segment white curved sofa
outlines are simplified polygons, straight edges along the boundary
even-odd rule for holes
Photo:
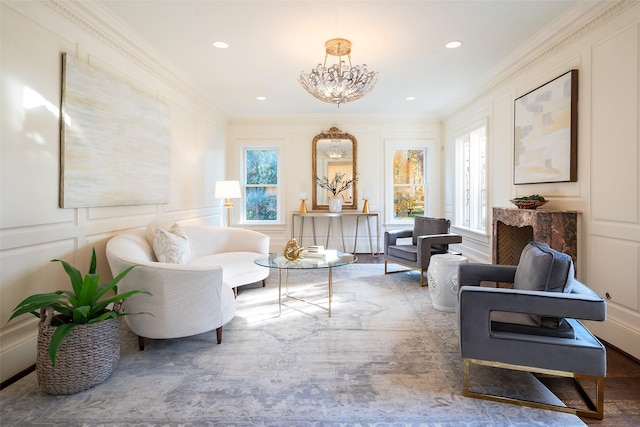
[[[180,229],[187,239],[190,252],[190,262],[185,264],[158,262],[153,248],[147,237],[147,230],[127,231],[109,240],[106,249],[107,258],[114,277],[132,264],[137,266],[119,283],[119,290],[141,289],[149,291],[152,295],[138,294],[126,300],[126,311],[132,313],[143,312],[152,313],[153,317],[145,314],[125,316],[126,323],[139,338],[140,350],[144,349],[144,338],[163,339],[191,336],[216,329],[218,344],[222,339],[222,326],[233,318],[236,306],[233,288],[260,281],[264,282],[269,273],[268,269],[255,264],[254,259],[269,254],[269,237],[251,230],[210,226],[185,226]]]

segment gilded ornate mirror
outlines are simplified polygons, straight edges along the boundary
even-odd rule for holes
[[[357,142],[355,137],[342,131],[335,127],[331,127],[328,132],[319,134],[314,137],[312,145],[312,210],[329,210],[329,199],[333,196],[332,192],[319,186],[318,179],[330,183],[335,183],[336,178],[342,177],[342,183],[352,181],[351,186],[335,196],[342,198],[342,209],[357,210],[357,179],[357,152]]]

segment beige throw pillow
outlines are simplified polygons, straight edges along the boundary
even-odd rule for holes
[[[177,223],[168,228],[156,224],[150,231],[151,243],[158,261],[166,263],[188,264],[191,259],[189,243],[186,236]]]

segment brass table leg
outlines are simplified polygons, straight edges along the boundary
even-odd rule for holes
[[[332,293],[332,266],[328,267],[328,288],[329,292],[328,305],[328,314],[330,318],[332,313],[331,311]]]

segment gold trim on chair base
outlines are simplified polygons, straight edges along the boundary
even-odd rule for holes
[[[428,269],[422,269],[401,263],[397,261],[393,261],[385,260],[384,267],[384,274],[390,274],[403,272],[414,271],[420,271],[421,275],[420,286],[424,287],[428,286],[428,283],[424,281],[424,275]],[[390,271],[387,270],[387,262],[391,262],[408,268],[404,270]]]
[[[463,361],[463,396],[505,403],[509,403],[541,409],[559,411],[596,419],[603,419],[604,411],[604,378],[561,371],[540,368],[520,366],[505,363],[466,358]],[[589,409],[575,408],[512,398],[503,396],[480,393],[469,390],[469,376],[470,364],[480,365],[498,368],[522,371],[543,374],[562,377],[573,378],[579,392]],[[583,387],[579,380],[591,380],[595,381],[596,387],[596,402],[591,398]]]

